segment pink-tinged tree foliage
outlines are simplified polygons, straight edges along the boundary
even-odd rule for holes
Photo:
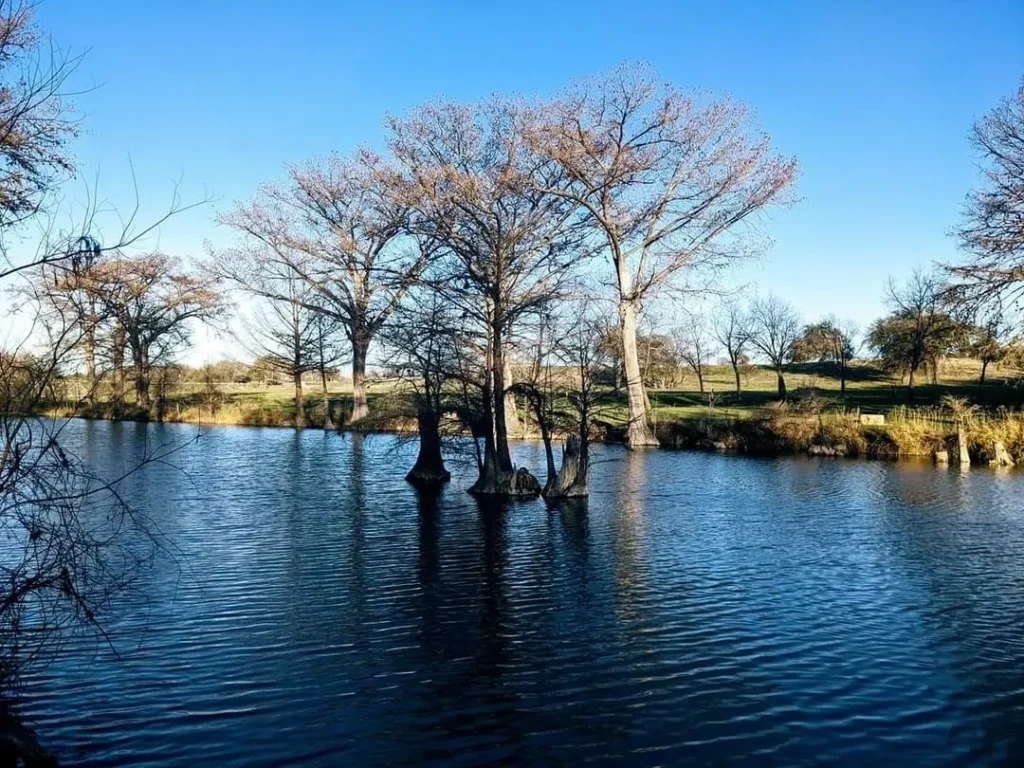
[[[521,486],[509,453],[505,405],[505,359],[512,330],[540,313],[563,293],[574,264],[584,252],[573,246],[573,214],[577,205],[566,196],[549,195],[546,189],[564,187],[564,172],[557,163],[534,152],[527,139],[537,119],[536,108],[517,101],[497,99],[470,107],[452,104],[428,105],[401,119],[391,119],[391,148],[407,180],[405,187],[413,232],[437,245],[437,255],[426,282],[460,310],[463,320],[476,334],[481,353],[482,433],[485,445],[480,477],[473,490],[482,494],[512,495],[538,492],[534,482]]]
[[[581,82],[555,102],[532,138],[536,149],[559,164],[571,182],[567,187],[549,189],[550,193],[570,199],[586,210],[594,235],[611,261],[617,291],[630,419],[627,442],[633,446],[657,444],[649,426],[636,342],[638,316],[645,302],[660,291],[679,287],[684,278],[700,269],[717,268],[764,245],[753,228],[758,214],[773,205],[787,201],[796,175],[796,161],[775,151],[768,136],[758,129],[748,108],[727,99],[709,99],[660,84],[646,68],[624,66],[601,78]]]
[[[371,342],[426,264],[429,252],[407,236],[409,210],[399,186],[403,182],[394,169],[377,154],[364,150],[349,158],[336,155],[289,168],[287,182],[262,186],[254,198],[220,219],[243,236],[237,246],[213,254],[210,269],[247,291],[274,300],[291,301],[280,288],[288,278],[298,277],[312,288],[315,300],[308,306],[340,322],[351,345],[352,374],[354,397],[350,423],[367,417],[366,365]]]

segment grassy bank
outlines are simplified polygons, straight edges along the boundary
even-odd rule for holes
[[[737,451],[754,454],[804,453],[879,458],[930,457],[943,450],[955,454],[958,427],[963,427],[973,461],[984,463],[992,458],[994,442],[1001,442],[1016,462],[1024,461],[1024,393],[1016,371],[998,371],[984,384],[979,383],[980,364],[971,360],[946,361],[938,381],[917,385],[911,399],[905,384],[871,365],[855,365],[843,398],[838,381],[824,365],[798,365],[787,375],[790,397],[785,405],[778,404],[774,372],[756,368],[743,380],[744,392],[736,394],[730,369],[715,367],[705,379],[705,394],[686,389],[652,392],[652,415],[660,441],[665,446]],[[861,423],[865,414],[883,418],[883,424]]]
[[[1024,418],[1020,411],[1024,391],[1016,385],[1016,371],[996,371],[985,385],[978,384],[979,366],[972,361],[947,361],[938,382],[919,385],[910,401],[906,387],[871,365],[855,366],[844,397],[840,397],[839,382],[826,365],[797,365],[786,375],[791,397],[785,405],[777,404],[775,373],[754,367],[743,376],[743,392],[736,394],[731,369],[712,366],[705,375],[705,393],[698,391],[696,376],[684,374],[668,388],[650,390],[651,416],[661,443],[669,447],[727,450],[758,454],[813,452],[820,454],[887,458],[929,456],[952,445],[959,424],[963,422],[975,460],[986,461],[995,440],[1003,443],[1015,460],[1024,460]],[[293,388],[281,384],[184,384],[163,396],[149,413],[127,402],[118,414],[102,394],[93,404],[75,403],[73,389],[64,403],[52,404],[52,415],[107,419],[157,419],[170,422],[289,427],[295,422]],[[370,431],[408,431],[416,427],[407,398],[388,381],[371,383],[369,395],[372,418],[358,428]],[[625,402],[611,393],[598,416],[599,438],[615,440],[626,422]],[[343,382],[332,382],[328,392],[333,424],[343,427],[351,405],[351,389]],[[307,426],[322,427],[325,408],[319,392],[311,388],[306,397]],[[966,421],[942,403],[952,397],[971,405]],[[862,424],[864,413],[884,417],[883,424]]]
[[[91,419],[177,422],[213,425],[232,425],[274,427],[294,427],[296,408],[293,387],[289,385],[250,383],[218,383],[215,388],[199,383],[184,383],[155,400],[154,404],[149,410],[138,407],[130,394],[117,409],[102,388],[91,402],[85,401],[72,385],[62,402],[50,403],[48,415],[64,417],[76,416]],[[372,387],[368,396],[371,412],[380,415],[367,421],[363,428],[370,430],[399,431],[403,429],[415,429],[414,416],[404,398],[397,396],[391,383],[381,382]],[[352,409],[352,392],[349,384],[335,381],[328,384],[328,401],[334,426],[345,426],[345,417]],[[322,428],[325,420],[324,401],[317,384],[316,389],[309,387],[304,398],[306,427]]]
[[[827,412],[811,415],[779,409],[768,409],[763,413],[747,418],[687,418],[663,422],[657,426],[657,434],[663,446],[738,452],[759,455],[798,453],[827,456],[893,459],[903,457],[933,457],[942,450],[956,457],[959,421],[946,408],[896,408],[886,414],[884,424],[862,424],[859,412]],[[1024,461],[1024,415],[1017,411],[975,414],[963,424],[972,462],[986,463],[995,458],[997,441],[1003,445],[1016,462]]]

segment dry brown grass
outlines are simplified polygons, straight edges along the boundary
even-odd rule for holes
[[[998,380],[985,387],[969,384],[969,378],[977,375],[977,364],[972,361],[946,361],[943,373],[950,378],[941,385],[921,388],[915,397],[916,407],[904,406],[906,390],[867,374],[852,382],[846,408],[836,396],[835,383],[811,366],[807,375],[791,373],[791,402],[785,406],[773,402],[775,377],[755,368],[744,382],[751,387],[740,400],[727,391],[732,371],[717,365],[708,371],[708,381],[725,385],[714,398],[689,391],[652,391],[653,416],[663,445],[678,447],[700,447],[763,453],[805,452],[814,447],[832,449],[844,455],[883,457],[926,457],[954,443],[958,423],[963,420],[972,455],[982,462],[991,454],[995,441],[1001,441],[1016,461],[1024,461],[1024,413],[1006,405],[1019,406],[1019,391]],[[166,396],[161,417],[164,421],[282,427],[293,426],[295,409],[292,388],[286,385],[218,384],[213,388],[192,382]],[[407,394],[395,382],[379,381],[370,386],[372,420],[360,425],[361,430],[409,431],[416,427]],[[347,383],[331,382],[333,422],[340,426],[352,400]],[[101,401],[97,405],[76,409],[67,406],[53,409],[54,415],[114,418],[110,405]],[[601,420],[612,438],[625,418],[625,406],[613,402],[602,410]],[[306,401],[308,427],[323,425],[323,406],[316,388],[309,388]],[[861,410],[887,416],[883,426],[863,426],[859,418]],[[158,414],[135,413],[129,403],[121,418],[157,418]],[[969,404],[976,402],[988,404],[985,411]]]

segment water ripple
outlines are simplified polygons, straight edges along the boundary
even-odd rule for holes
[[[438,498],[420,497],[401,480],[412,450],[389,438],[227,428],[211,430],[181,459],[185,472],[154,465],[132,480],[129,492],[181,552],[149,572],[141,594],[122,603],[109,628],[121,657],[84,638],[28,684],[23,708],[30,722],[69,765],[131,765],[552,764],[1000,765],[1024,758],[1024,477],[973,471],[969,476],[918,465],[744,459],[713,455],[600,449],[590,504],[547,509],[542,502],[483,507],[463,492],[464,475]],[[127,466],[149,442],[172,439],[190,428],[83,423],[72,428],[98,470]],[[518,461],[538,469],[544,460],[537,446],[517,446]]]

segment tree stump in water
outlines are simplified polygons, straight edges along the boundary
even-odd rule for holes
[[[992,458],[989,462],[990,466],[1012,467],[1015,463],[1013,459],[1010,455],[1005,446],[1001,441],[994,441],[993,446]]]
[[[520,467],[513,472],[511,487],[514,496],[522,496],[535,497],[541,493],[541,487],[539,482],[527,469]]]
[[[544,494],[547,499],[585,497],[589,495],[588,478],[588,462],[582,456],[580,436],[574,434],[569,437],[563,449],[562,463],[557,475]]]
[[[482,476],[469,490],[473,495],[509,498],[528,499],[535,498],[541,494],[541,487],[539,481],[526,469],[521,467],[508,472],[496,472],[492,474]]]
[[[968,448],[968,443],[965,432],[962,426],[958,428],[957,436],[958,450],[958,463],[961,468],[969,468],[971,463]]]

